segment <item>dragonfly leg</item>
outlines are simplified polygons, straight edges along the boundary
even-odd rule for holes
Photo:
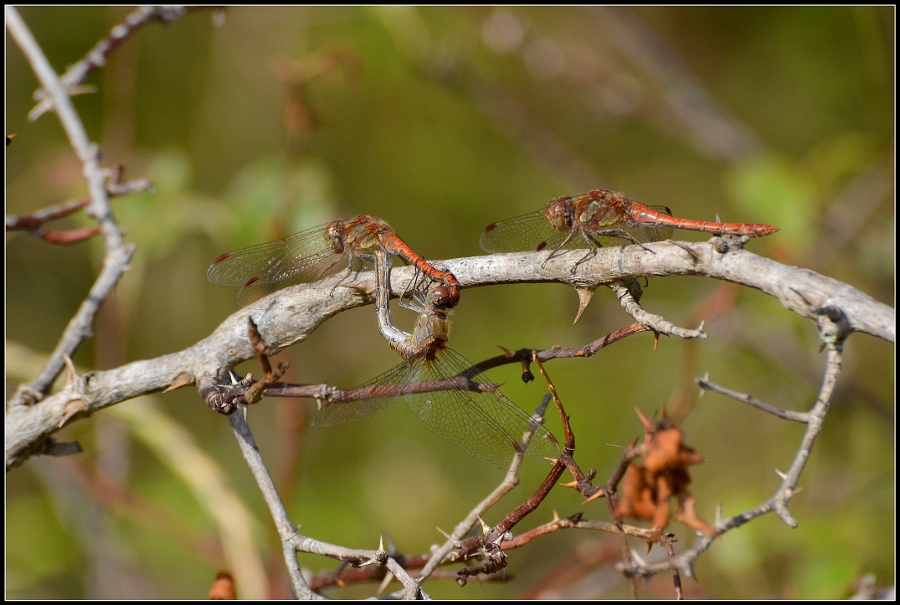
[[[611,230],[601,231],[588,236],[598,247],[600,244],[594,237],[613,237],[626,240],[643,248],[643,249],[653,253],[653,251],[645,246],[632,235],[626,231],[619,229],[615,229]]]
[[[542,263],[541,268],[545,268],[546,263],[551,259],[570,242],[575,235],[576,231],[582,231],[577,227],[573,227],[569,233],[566,237],[560,244],[556,246],[546,260]]]
[[[596,248],[592,247],[586,254],[575,263],[570,271],[573,275],[578,267],[579,265],[589,260],[594,256],[596,252]]]
[[[415,311],[421,311],[421,303],[424,304],[425,295],[423,294],[427,289],[426,284],[426,280],[435,281],[428,276],[418,267],[416,266],[413,279],[409,283],[400,298],[399,304],[403,307]],[[420,301],[419,306],[414,300]]]
[[[351,255],[348,262],[347,270],[339,281],[335,284],[329,294],[332,295],[338,286],[340,286],[352,276],[355,279],[363,269],[363,262],[355,255]],[[328,267],[334,266],[334,263]]]
[[[570,272],[574,274],[579,265],[591,259],[596,253],[597,248],[604,247],[601,243],[595,239],[590,234],[583,230],[581,230],[582,237],[588,248],[588,252],[574,264]]]
[[[334,292],[337,288],[339,286],[345,281],[349,278],[352,273],[351,267],[350,269],[349,265],[347,270],[341,278],[333,287],[329,293],[329,296],[333,296]]]

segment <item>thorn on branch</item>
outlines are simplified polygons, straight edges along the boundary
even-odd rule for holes
[[[572,325],[576,324],[589,304],[598,286],[576,286],[576,290],[579,300],[579,307]]]
[[[78,442],[63,442],[61,443],[52,438],[48,438],[47,443],[47,448],[45,452],[48,455],[56,457],[61,457],[81,453],[84,451]]]
[[[686,243],[672,240],[670,240],[670,243],[680,248],[686,252],[694,261],[701,261],[701,257],[698,253],[694,251],[692,247]]]

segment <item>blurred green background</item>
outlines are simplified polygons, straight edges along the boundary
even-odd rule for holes
[[[149,177],[156,192],[114,199],[114,214],[138,253],[74,360],[83,369],[104,369],[181,350],[210,334],[236,308],[235,292],[206,282],[206,266],[222,252],[270,240],[337,218],[365,213],[385,218],[412,247],[431,260],[479,255],[478,235],[486,224],[541,208],[549,199],[605,186],[687,218],[775,224],[782,231],[747,245],[751,251],[843,280],[886,304],[894,305],[894,8],[318,8],[230,8],[218,27],[210,10],[198,10],[171,24],[150,24],[124,43],[88,81],[98,92],[74,98],[90,137],[102,146],[106,166],[124,165],[126,178]],[[225,419],[210,412],[192,387],[123,403],[66,429],[58,438],[79,440],[86,453],[65,459],[35,458],[7,475],[7,598],[205,598],[215,574],[238,556],[241,597],[288,596],[280,543]],[[606,478],[641,428],[633,407],[652,415],[665,407],[682,417],[687,440],[707,461],[691,470],[699,515],[712,522],[718,504],[730,516],[767,500],[795,452],[802,428],[712,394],[700,399],[690,379],[708,372],[713,381],[789,409],[806,410],[816,398],[823,363],[814,326],[760,293],[696,278],[650,279],[643,306],[689,328],[704,320],[710,339],[701,343],[638,334],[588,359],[553,361],[547,368],[573,420],[579,462]],[[867,335],[853,335],[847,343],[843,374],[829,416],[791,505],[796,531],[770,515],[726,535],[701,558],[687,597],[841,599],[869,572],[880,587],[894,584],[894,346]],[[270,400],[250,412],[252,428],[295,522],[304,534],[349,547],[374,548],[385,533],[403,554],[424,553],[454,526],[503,476],[427,432],[401,403],[361,423],[308,431],[312,401]],[[34,376],[91,285],[103,253],[100,240],[63,248],[14,232],[6,242],[7,395]],[[454,318],[451,346],[474,362],[509,348],[583,345],[631,322],[609,292],[601,289],[577,326],[575,293],[559,284],[466,289]],[[611,568],[621,551],[609,535],[567,530],[510,553],[509,582],[458,586],[451,580],[432,580],[425,587],[437,598],[628,597],[628,588]],[[18,134],[7,151],[7,214],[23,214],[87,193],[80,168],[54,115],[27,122],[37,79],[7,34],[6,131]],[[276,360],[291,360],[290,380],[353,387],[398,363],[378,333],[371,306],[341,314]],[[78,60],[130,11],[125,8],[22,7],[19,11],[58,72]],[[607,521],[606,505],[560,488],[517,531],[548,521],[553,511]],[[524,386],[511,366],[490,373],[514,402],[531,410],[545,391],[540,381]],[[532,462],[518,487],[485,521],[495,523],[535,488],[545,470]],[[671,577],[661,575],[639,589],[643,596],[672,598]],[[303,555],[305,570],[332,571],[334,561]],[[367,586],[329,592],[346,598],[373,594]],[[694,539],[685,527],[672,523],[683,549]],[[411,328],[414,316],[398,309],[400,327]],[[89,225],[82,216],[52,226]],[[699,242],[706,236],[685,232],[676,237]]]

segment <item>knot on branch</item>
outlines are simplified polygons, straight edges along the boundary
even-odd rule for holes
[[[749,242],[751,236],[747,235],[734,235],[725,234],[713,236],[709,241],[715,251],[716,252],[723,255],[731,251],[738,251],[743,249],[745,244]]]
[[[825,345],[833,345],[841,343],[851,331],[850,323],[842,309],[837,306],[825,303],[818,310],[817,323],[821,342]]]
[[[489,542],[483,545],[481,556],[483,559],[478,565],[464,568],[457,573],[457,583],[461,586],[465,586],[467,582],[467,578],[480,574],[489,574],[496,573],[504,569],[508,563],[508,557],[500,548],[498,544],[493,542]]]
[[[237,409],[239,404],[247,404],[246,394],[253,378],[249,375],[238,382],[232,377],[232,384],[227,384],[207,383],[199,389],[199,393],[206,403],[213,411],[227,416],[233,414]]]

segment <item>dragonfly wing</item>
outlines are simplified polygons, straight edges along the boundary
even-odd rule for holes
[[[286,245],[285,239],[275,241],[257,245],[224,254],[215,260],[207,272],[207,278],[212,283],[225,286],[243,286],[248,280],[263,273],[272,260],[280,257],[284,252]]]
[[[336,401],[330,402],[320,409],[312,420],[312,426],[321,427],[332,426],[346,422],[361,419],[377,413],[385,409],[394,403],[402,391],[402,386],[412,380],[417,373],[417,364],[422,362],[420,358],[412,358],[356,388],[344,393],[352,399],[345,401]]]
[[[342,267],[341,260],[347,257],[346,250],[334,250],[323,225],[290,236],[281,240],[249,247],[222,255],[208,268],[207,277],[210,282],[221,285],[243,287],[238,299],[241,305],[245,305],[281,288],[291,285],[316,281]]]
[[[518,217],[489,225],[483,232],[480,239],[480,245],[483,250],[490,253],[535,251],[548,249],[553,250],[564,240],[568,233],[558,231],[550,224],[541,210]],[[575,248],[584,247],[583,241],[573,239],[564,248]]]
[[[645,240],[638,240],[643,243],[647,243],[657,241],[663,241],[671,238],[673,231],[672,227],[654,226],[645,226],[639,230],[646,233],[644,234]],[[668,207],[651,205],[650,208],[659,213],[668,216],[672,216]]]
[[[286,253],[275,259],[257,275],[244,283],[238,295],[238,301],[241,306],[245,306],[278,290],[294,285],[314,282],[343,268],[347,267],[349,263],[346,259],[349,255],[345,252],[335,254],[329,249],[309,256],[288,258]]]
[[[549,437],[549,431],[496,390],[491,382],[480,372],[469,377],[469,384],[474,387],[481,387],[484,391],[461,390],[457,389],[405,394],[405,402],[427,428],[445,440],[491,466],[508,469],[516,450],[521,444],[525,431],[533,431],[533,436],[525,452],[527,457],[538,460],[558,457],[559,449]],[[443,349],[435,361],[425,361],[421,366],[416,381],[444,381],[467,372],[473,365],[451,350]]]

